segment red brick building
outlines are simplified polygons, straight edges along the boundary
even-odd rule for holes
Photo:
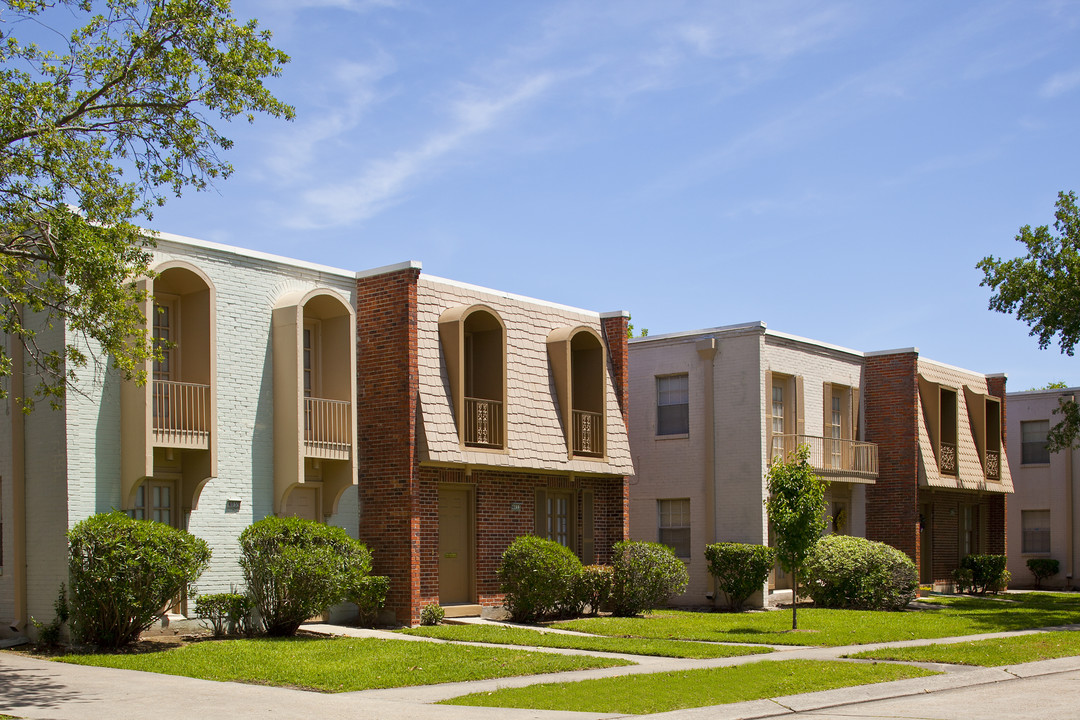
[[[357,362],[360,517],[359,536],[374,552],[374,573],[391,577],[388,605],[401,622],[416,623],[423,605],[439,602],[450,616],[476,614],[502,604],[496,572],[503,551],[515,537],[531,533],[548,537],[572,548],[585,563],[608,563],[613,544],[627,538],[628,476],[633,472],[624,417],[627,409],[627,313],[598,314],[428,276],[413,262],[359,273],[357,277]]]
[[[1012,492],[1012,482],[1005,453],[1006,376],[985,375],[923,359],[915,348],[865,353],[864,408],[865,439],[879,447],[879,473],[876,483],[866,488],[866,537],[888,543],[909,555],[919,567],[921,582],[948,586],[961,558],[970,553],[1006,553],[1006,494]]]

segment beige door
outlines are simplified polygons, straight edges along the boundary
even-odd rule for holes
[[[473,602],[471,590],[472,569],[470,536],[471,532],[470,491],[466,489],[439,487],[439,591],[440,605]]]
[[[920,582],[925,584],[934,583],[933,568],[932,527],[933,507],[929,502],[920,506]]]

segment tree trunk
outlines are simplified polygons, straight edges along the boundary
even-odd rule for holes
[[[792,589],[793,593],[792,597],[793,601],[792,606],[793,613],[792,618],[792,630],[797,630],[797,598],[798,578],[797,571],[792,571]]]

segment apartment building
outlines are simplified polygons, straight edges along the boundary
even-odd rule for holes
[[[1026,563],[1033,558],[1057,559],[1060,569],[1058,574],[1042,582],[1043,587],[1070,588],[1075,586],[1075,564],[1080,548],[1080,535],[1077,531],[1076,520],[1080,515],[1080,502],[1073,477],[1078,458],[1076,449],[1050,453],[1046,441],[1048,431],[1062,419],[1056,413],[1061,400],[1076,400],[1080,387],[1008,393],[1009,412],[1007,420],[1008,454],[1015,491],[1008,504],[1008,566],[1014,586],[1027,587],[1035,583]]]

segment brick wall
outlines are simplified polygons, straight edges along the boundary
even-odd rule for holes
[[[629,383],[628,336],[629,316],[620,314],[612,316],[606,316],[602,319],[604,335],[611,364],[612,380],[619,407],[623,415],[624,422],[629,423]]]
[[[416,446],[416,401],[418,389],[416,316],[418,268],[410,268],[357,280],[357,398],[359,461],[359,536],[373,552],[373,573],[391,578],[386,607],[394,610],[400,622],[419,622],[421,573],[419,553],[422,509],[437,512],[437,504],[422,503],[418,490],[418,460]]]
[[[911,352],[866,357],[863,420],[866,441],[877,443],[879,455],[879,476],[875,484],[866,488],[866,535],[868,539],[884,542],[908,554],[915,562],[919,562],[917,493],[918,487],[918,433],[917,414],[920,410],[916,376],[917,354]]]

